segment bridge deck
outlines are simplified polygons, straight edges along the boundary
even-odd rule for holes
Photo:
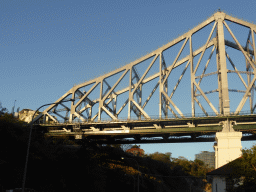
[[[78,139],[86,138],[92,140],[97,140],[98,142],[109,143],[157,143],[180,142],[201,142],[214,141],[215,133],[222,130],[222,121],[228,120],[232,122],[234,131],[243,131],[243,136],[242,140],[255,140],[256,126],[256,115],[255,114],[245,115],[216,116],[208,117],[194,117],[182,118],[160,119],[146,119],[142,120],[114,121],[86,122],[61,123],[55,124],[38,124],[47,130],[46,136],[61,137],[65,136]]]

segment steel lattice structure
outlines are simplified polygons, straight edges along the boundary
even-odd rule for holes
[[[190,95],[189,103],[192,117],[201,112],[207,117],[211,111],[217,116],[228,115],[231,113],[230,106],[230,92],[238,92],[243,95],[234,113],[239,114],[248,99],[250,111],[252,114],[256,107],[253,100],[255,88],[256,72],[256,58],[255,39],[256,25],[234,17],[219,11],[197,26],[163,46],[136,60],[111,72],[73,87],[53,104],[46,109],[32,121],[35,122],[44,116],[44,122],[50,119],[53,121],[58,122],[57,116],[66,121],[72,122],[78,119],[84,122],[90,122],[102,120],[102,114],[105,113],[112,121],[117,121],[121,113],[125,108],[128,121],[134,114],[137,119],[150,119],[151,117],[146,109],[148,102],[153,99],[153,95],[157,93],[157,101],[153,101],[158,104],[158,118],[164,118],[171,114],[175,117],[185,117],[179,103],[173,100],[173,97],[186,71],[189,71],[189,79],[186,83],[190,85],[190,90],[184,90],[186,95]],[[193,50],[194,44],[198,43],[193,40],[195,34],[207,27],[211,29],[207,39],[201,47]],[[229,24],[233,23],[240,26],[248,30],[248,33],[244,34],[247,38],[246,42],[239,42],[237,36],[234,35]],[[228,74],[236,74],[244,86],[244,90],[237,90],[229,88]],[[201,86],[202,80],[210,76],[214,76],[218,86],[215,90],[205,91]],[[244,59],[243,63],[239,62],[239,67],[237,67],[227,51],[227,47],[236,50],[243,55]],[[216,55],[216,71],[206,73],[208,67],[213,55]],[[215,106],[207,94],[218,93],[218,106]],[[169,58],[165,57],[165,52],[171,50],[175,46],[179,46],[177,54],[173,52],[173,56]],[[144,86],[154,80],[155,84],[150,87],[152,91],[148,93],[142,90]],[[136,67],[142,63],[147,63],[142,74]],[[232,36],[233,41],[225,39],[224,29]],[[183,67],[182,74],[178,77],[174,69]],[[68,99],[75,99],[75,101],[69,101],[70,105],[59,103]],[[157,71],[150,75],[151,68],[157,65]],[[170,88],[169,83],[175,81],[174,87]],[[228,71],[227,63],[234,69]],[[120,89],[117,87],[122,83],[126,85]],[[122,103],[117,109],[117,102]],[[203,70],[198,75],[200,67]],[[147,95],[143,101],[142,96]],[[240,70],[241,66],[246,70]],[[212,111],[207,110],[206,106]],[[206,62],[203,62],[206,56]],[[121,95],[127,95],[123,96],[120,100]],[[200,99],[204,99],[203,103]],[[62,112],[66,112],[65,116]],[[245,46],[240,45],[244,43]]]

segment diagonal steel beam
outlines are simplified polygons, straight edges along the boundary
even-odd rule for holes
[[[245,87],[246,89],[247,87],[247,85],[240,74],[240,73],[237,69],[236,67],[227,53],[226,51],[226,56],[230,62],[236,73],[239,77]]]
[[[79,96],[80,98],[81,100],[81,97],[87,92],[83,93],[78,89],[77,88],[76,92]],[[85,100],[87,100],[90,105],[93,105],[95,103],[90,99],[88,98],[90,97],[86,97]]]
[[[186,71],[189,65],[190,61],[188,61],[187,64],[184,69],[176,84],[170,96],[171,99],[172,97],[173,96],[175,92],[178,87],[178,86]]]
[[[80,104],[81,104],[82,101],[86,98],[87,98],[87,97],[96,87],[100,82],[101,81],[99,81],[95,82],[95,83],[87,93],[83,95],[81,99],[74,105],[74,109],[75,108]]]
[[[110,90],[111,88],[111,87],[107,81],[106,80],[105,78],[103,81],[106,85],[107,85]],[[114,91],[112,92],[116,94]]]
[[[215,113],[217,116],[218,114],[218,112],[210,101],[206,96],[197,83],[194,81],[194,84],[202,95],[208,104],[212,109]]]
[[[248,36],[245,47],[246,47],[246,50],[248,50],[248,45],[250,38],[251,34],[251,30],[250,29]]]
[[[248,86],[244,95],[235,112],[235,114],[239,114],[245,103],[248,97],[248,95],[251,90],[252,86],[253,86],[256,79],[256,76],[254,76],[254,77],[249,86]]]
[[[212,56],[215,49],[215,46],[213,46],[211,53],[207,61],[204,69],[201,76],[200,77],[199,82],[198,80],[198,84],[199,86],[201,82],[203,78],[204,77],[207,77],[203,75],[205,75],[206,70],[208,66]],[[195,89],[195,94],[197,91],[197,89]],[[199,77],[194,77],[197,78]]]
[[[116,117],[105,108],[105,106],[102,106],[102,108],[113,120],[117,120],[117,117]]]
[[[123,105],[122,105],[117,113],[118,116],[124,108],[128,103],[129,99],[127,99]]]
[[[229,32],[235,41],[236,43],[239,47],[239,48],[242,52],[246,59],[250,64],[253,69],[255,74],[256,74],[256,70],[255,65],[250,59],[246,53],[243,48],[238,41],[229,27],[226,23],[225,21],[223,22]]]
[[[204,113],[207,117],[208,115],[208,114],[201,104],[196,97],[194,99],[197,103],[198,105]]]
[[[88,103],[85,107],[84,105],[84,108],[83,108],[78,112],[82,113],[87,109],[93,107],[89,104]]]
[[[255,43],[254,32],[255,32],[251,27],[251,32],[252,30],[251,34],[253,43],[253,47],[252,45],[253,48],[254,54],[254,61],[256,64],[256,50]]]
[[[95,116],[90,120],[93,121],[98,117],[99,113],[100,112],[96,113]]]
[[[138,82],[137,85],[136,84],[133,90],[132,93],[133,95],[134,93],[137,89],[138,87],[141,83],[151,68],[158,57],[160,55],[158,54],[156,55],[155,56],[153,60],[145,72],[141,78]]]
[[[57,115],[60,117],[64,120],[67,120],[65,117],[60,114],[56,112],[53,113]]]
[[[173,67],[174,67],[176,63],[184,48],[189,38],[187,37],[182,46],[179,52],[171,66],[172,66],[170,70],[169,69],[163,82],[164,83],[165,83],[171,72]]]
[[[240,51],[240,49],[237,45],[237,44],[227,40],[225,40],[225,45],[229,46],[230,47]],[[254,54],[253,50],[251,50],[245,47],[242,48],[246,51],[250,51],[248,52],[252,55],[254,55]]]
[[[45,114],[49,117],[55,122],[58,123],[58,120],[56,119],[47,112],[43,113]]]
[[[212,29],[208,38],[205,45],[204,44],[203,50],[201,54],[197,64],[194,70],[194,73],[196,73],[200,63],[205,52],[208,44],[212,36],[214,30],[216,26],[217,22],[215,22],[213,27],[212,28]]]
[[[163,91],[162,93],[165,97],[172,105],[182,118],[183,117],[185,116],[183,114],[180,110],[169,97],[170,96],[166,95],[168,94]]]
[[[170,71],[175,68],[178,67],[189,60],[190,59],[190,55],[187,56],[182,59],[178,61],[177,62],[174,66],[172,65],[170,66],[165,70]],[[142,81],[142,84],[144,84],[151,81],[160,76],[160,72],[158,72],[153,75],[147,78]],[[129,91],[130,86],[128,87],[127,87],[121,90],[117,91],[116,92],[117,95],[119,95],[128,91]],[[193,52],[193,56],[196,56],[202,52],[203,47],[200,48]],[[206,47],[208,48],[214,45],[214,44],[216,40],[215,38],[211,41],[210,41],[209,45]],[[133,85],[135,85],[139,84],[137,83],[135,84]]]
[[[77,113],[79,112],[75,112],[74,115],[80,119],[82,121],[86,121],[86,120],[82,115],[82,114]]]
[[[168,104],[167,106],[168,108],[171,112],[176,118],[179,118],[177,115]]]
[[[150,119],[151,119],[145,111],[133,100],[132,101],[133,103],[143,115],[145,118]]]
[[[126,69],[119,79],[118,80],[112,87],[108,93],[109,94],[106,94],[102,100],[104,102],[106,99],[110,94],[110,93],[114,92],[113,91],[120,82],[124,77],[129,70],[130,69]]]
[[[61,97],[55,102],[56,103],[49,106],[49,107],[44,110],[44,112],[48,112],[52,109],[54,108],[52,107],[56,107],[60,101],[64,100],[66,98],[71,94],[72,94],[72,91],[74,90],[71,89]],[[38,116],[34,119],[37,120],[38,118],[37,119]],[[35,122],[34,120],[33,122]]]
[[[158,82],[155,87],[154,87],[152,91],[144,103],[142,107],[142,109],[144,109],[148,102],[155,92],[158,86],[159,86],[159,82]]]
[[[256,28],[256,25],[248,22],[241,19],[239,19],[235,17],[233,17],[229,15],[225,14],[225,20],[229,20],[230,21],[238,24],[245,27],[250,28]]]

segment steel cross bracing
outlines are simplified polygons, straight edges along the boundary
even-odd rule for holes
[[[53,104],[46,109],[32,121],[35,122],[43,118],[43,123],[50,122],[70,122],[79,121],[84,123],[93,122],[101,122],[106,116],[112,121],[118,121],[121,117],[129,120],[135,117],[139,120],[151,119],[152,111],[160,120],[171,116],[175,118],[182,118],[185,116],[183,102],[190,100],[189,104],[185,106],[185,110],[190,109],[191,117],[195,117],[197,113],[203,113],[205,117],[214,112],[215,116],[227,116],[231,114],[239,114],[248,100],[248,109],[252,115],[256,107],[254,100],[255,82],[256,78],[255,39],[256,25],[231,16],[222,12],[217,12],[194,28],[163,46],[136,60],[111,72],[73,87]],[[201,47],[194,48],[198,41],[193,37],[205,29],[209,28],[210,30]],[[229,74],[235,74],[243,86],[243,90],[235,89],[230,87]],[[231,92],[236,92],[242,95],[237,103],[236,109],[231,113],[230,107],[230,103],[235,97],[230,97]],[[246,29],[249,32],[235,35],[231,29],[233,24]],[[244,57],[243,61],[234,59],[229,54],[229,50],[235,50]],[[183,94],[177,91],[182,81],[186,81],[186,85],[190,85],[188,89],[183,90]],[[206,73],[213,60],[216,70]],[[153,109],[147,106],[149,102],[157,103],[157,107]],[[217,105],[210,95],[216,93],[218,94],[217,99]],[[240,36],[247,36],[247,42],[238,41]],[[61,105],[60,102],[69,99],[76,99]],[[190,95],[190,99],[182,99],[183,95]],[[162,128],[160,124],[154,124],[155,129]],[[177,76],[177,70],[182,68],[181,75]],[[216,77],[211,82],[207,81],[208,77]],[[179,51],[172,51],[170,57],[168,54],[172,48]],[[142,89],[150,82],[150,88]],[[142,70],[138,69],[140,64],[144,64]],[[216,82],[217,87],[213,89],[212,84]],[[189,72],[188,79],[182,80]],[[228,35],[233,39],[224,39]],[[202,85],[205,78],[206,86]],[[157,94],[157,98],[153,97]]]

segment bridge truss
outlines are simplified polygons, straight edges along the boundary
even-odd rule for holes
[[[32,121],[37,122],[43,118],[43,123],[50,122],[66,122],[73,123],[76,121],[83,123],[101,122],[106,116],[111,121],[119,121],[121,117],[128,121],[133,119],[142,120],[148,120],[152,119],[152,112],[158,119],[179,118],[185,118],[188,112],[193,119],[199,113],[206,117],[214,115],[216,117],[233,115],[239,115],[243,109],[249,110],[250,115],[254,113],[256,106],[254,99],[256,72],[256,58],[255,39],[256,25],[234,17],[219,11],[197,26],[163,46],[140,58],[128,64],[106,74],[73,87],[53,104],[51,105]],[[160,124],[153,124],[154,129],[163,128]],[[95,128],[92,126],[87,128],[94,132]],[[60,103],[70,99],[74,99],[74,101]],[[233,112],[230,108],[235,107]],[[240,59],[236,58],[239,54]]]

